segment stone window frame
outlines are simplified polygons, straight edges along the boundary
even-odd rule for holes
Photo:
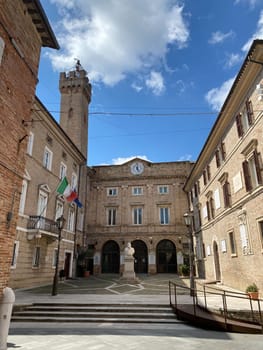
[[[252,139],[247,146],[243,149],[241,153],[244,157],[244,161],[242,163],[243,174],[244,178],[245,186],[246,191],[249,192],[251,191],[263,183],[262,174],[262,162],[261,155],[257,150],[258,143],[257,139]]]

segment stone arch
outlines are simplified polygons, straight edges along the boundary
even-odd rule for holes
[[[115,241],[111,240],[109,240],[103,245],[102,252],[102,273],[119,273],[120,267],[120,250],[119,246]]]
[[[131,244],[135,251],[134,256],[134,269],[135,273],[148,273],[148,250],[147,246],[144,241],[140,240],[133,240]]]
[[[164,239],[159,242],[156,249],[157,265],[157,273],[177,273],[177,260],[176,247],[174,243],[170,240],[168,240]]]

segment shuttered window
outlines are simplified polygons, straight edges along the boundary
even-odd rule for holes
[[[253,124],[254,120],[254,116],[252,102],[249,100],[247,100],[246,103],[246,108],[247,114],[248,124],[251,126]]]
[[[238,135],[240,137],[242,137],[244,133],[244,131],[242,123],[242,116],[240,112],[236,117],[236,123]]]
[[[222,188],[223,189],[224,203],[225,208],[227,208],[231,206],[231,199],[230,186],[229,182],[226,181],[223,185]]]

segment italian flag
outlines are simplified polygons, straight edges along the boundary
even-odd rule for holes
[[[57,189],[57,193],[64,196],[65,197],[67,201],[71,202],[75,200],[78,196],[76,191],[72,190],[72,189],[70,186],[66,177],[64,177],[60,183]]]

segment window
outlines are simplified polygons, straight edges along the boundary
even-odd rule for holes
[[[51,151],[46,147],[45,146],[43,161],[43,165],[45,169],[46,167],[46,169],[51,171],[52,165],[52,161],[53,155],[52,151]]]
[[[214,201],[212,195],[209,195],[209,196],[206,202],[207,216],[208,220],[210,220],[214,218],[215,214],[214,205]]]
[[[59,178],[62,179],[66,176],[67,170],[67,166],[62,162],[61,161],[60,168]]]
[[[168,186],[159,186],[159,194],[167,194],[168,192]]]
[[[203,179],[204,187],[207,183],[207,175],[206,168],[203,172]]]
[[[252,102],[249,100],[247,100],[243,109],[241,113],[240,113],[236,116],[236,120],[237,132],[239,137],[242,137],[244,134],[253,123],[254,121],[254,116]]]
[[[38,216],[42,216],[45,217],[46,215],[47,206],[48,200],[48,194],[46,192],[42,191],[39,192],[38,205],[38,212],[37,210]]]
[[[229,239],[230,247],[231,255],[236,255],[237,251],[236,253],[236,245],[235,241],[234,232],[229,232]]]
[[[16,268],[17,259],[18,255],[19,245],[19,241],[16,241],[14,242],[13,251],[11,264],[11,268]]]
[[[71,208],[69,209],[68,218],[68,224],[67,226],[68,230],[73,232],[74,230],[75,213],[75,212],[73,208]]]
[[[56,247],[53,252],[52,265],[53,268],[55,268],[57,263],[58,255],[58,250]]]
[[[251,156],[248,157],[242,164],[244,176],[246,191],[250,191],[254,188],[256,187],[260,184],[262,184],[261,168],[260,163],[261,160],[260,155],[256,150],[254,150]]]
[[[135,195],[142,195],[143,194],[143,190],[142,187],[133,187],[132,190],[132,194]]]
[[[159,208],[160,212],[159,211],[160,219],[160,223],[161,225],[165,225],[169,224],[169,208],[167,207],[163,207]]]
[[[25,202],[26,202],[27,186],[27,181],[25,180],[23,180],[22,185],[20,200],[19,209],[19,214],[24,214]]]
[[[219,168],[224,161],[225,159],[226,154],[225,149],[225,145],[222,141],[220,145],[218,148],[215,153],[216,163],[217,168]]]
[[[224,201],[224,206],[225,208],[229,208],[231,205],[231,198],[230,185],[228,181],[226,181],[222,186]]]
[[[35,267],[39,267],[40,265],[40,246],[36,246],[34,250],[33,257],[32,266]]]
[[[141,225],[142,223],[142,219],[143,209],[140,207],[136,207],[138,208],[133,208],[133,224],[136,225]]]
[[[108,188],[107,191],[107,195],[110,196],[117,196],[117,192],[118,194],[117,189],[118,188]]]
[[[262,249],[263,247],[263,220],[260,220],[258,223],[259,230],[261,242]]]
[[[210,167],[211,166],[207,165],[206,170],[207,175],[207,179],[209,182],[211,178],[211,174]]]
[[[63,215],[64,207],[63,202],[59,201],[57,201],[56,205],[55,220],[55,221]]]
[[[116,225],[116,217],[117,209],[115,208],[108,208],[107,211],[107,225],[114,226],[112,225]]]
[[[0,64],[1,64],[4,51],[5,45],[5,43],[2,37],[0,37]]]
[[[33,146],[34,138],[34,134],[31,132],[29,132],[28,137],[27,150],[27,154],[31,156],[32,156]]]
[[[77,190],[77,177],[76,173],[72,173],[71,182],[71,187],[73,190]]]
[[[224,202],[224,206],[225,208],[229,208],[231,205],[231,198],[230,183],[228,181],[228,173],[224,172],[221,176],[218,181],[221,183],[223,195]]]

